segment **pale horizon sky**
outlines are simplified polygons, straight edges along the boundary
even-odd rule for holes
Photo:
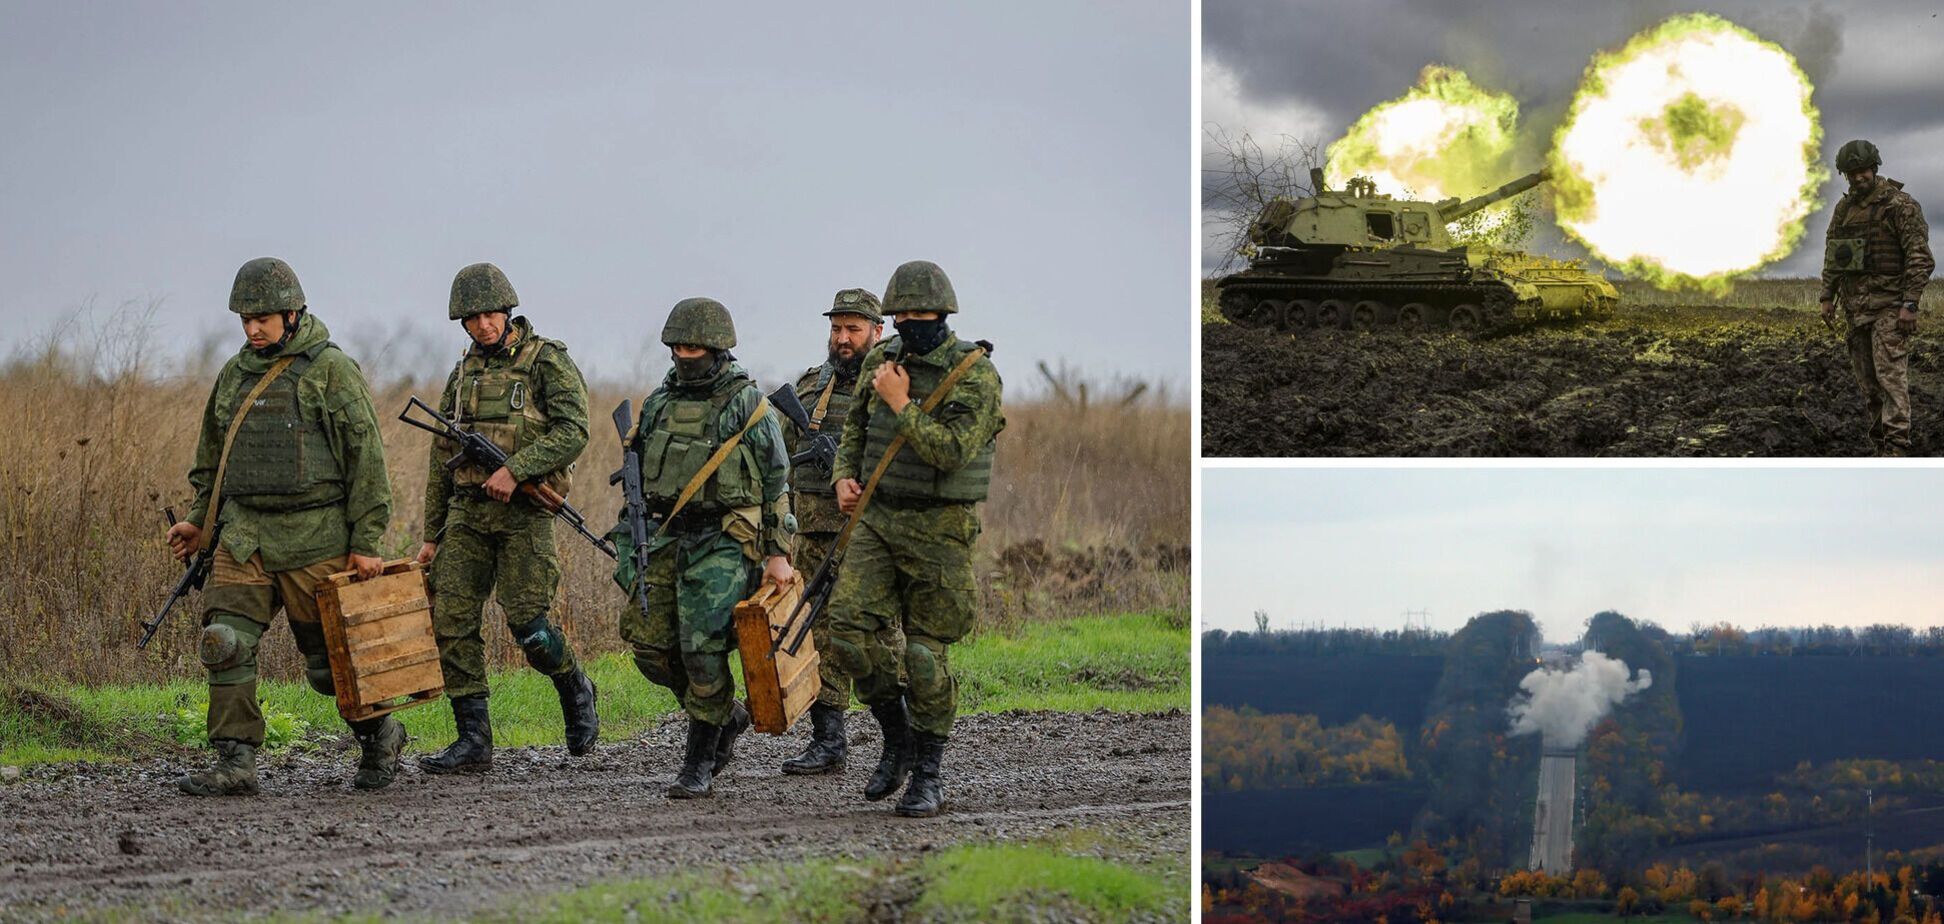
[[[1201,557],[1205,629],[1253,629],[1253,610],[1267,610],[1274,628],[1306,623],[1384,629],[1403,627],[1407,610],[1429,610],[1431,627],[1450,632],[1481,612],[1517,608],[1531,611],[1551,643],[1573,642],[1591,615],[1609,609],[1677,631],[1725,620],[1742,627],[1895,623],[1923,627],[1944,623],[1944,561],[1935,541],[1937,511],[1944,510],[1944,480],[1935,469],[1760,469],[1711,467],[1607,469],[1205,469]]]
[[[842,287],[881,289],[898,263],[928,258],[950,274],[962,305],[954,326],[970,338],[991,340],[1010,392],[1036,386],[1035,361],[1066,362],[1099,382],[1122,376],[1186,388],[1191,315],[1183,303],[1193,229],[1187,219],[1192,77],[1189,5],[1169,0],[904,5],[884,0],[841,4],[417,3],[403,5],[0,2],[0,114],[9,130],[0,158],[0,358],[34,345],[84,304],[105,322],[119,305],[158,303],[153,349],[167,356],[241,345],[225,299],[236,269],[254,256],[277,255],[294,265],[315,311],[357,358],[442,377],[466,341],[445,310],[453,273],[478,260],[504,268],[540,333],[564,340],[592,378],[657,379],[669,364],[657,334],[669,308],[684,296],[715,296],[735,313],[744,363],[772,383],[821,360],[831,296]]]

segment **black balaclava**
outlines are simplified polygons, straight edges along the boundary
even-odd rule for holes
[[[686,385],[695,385],[707,382],[715,377],[724,363],[733,358],[726,350],[709,349],[706,355],[690,359],[675,356],[671,347],[671,357],[674,363],[677,382]]]
[[[923,321],[911,318],[898,319],[893,322],[902,343],[902,352],[906,355],[923,355],[931,352],[943,343],[951,334],[945,318],[940,317]]]

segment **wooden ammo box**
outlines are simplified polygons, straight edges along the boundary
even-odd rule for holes
[[[745,681],[747,701],[755,730],[771,734],[784,734],[815,700],[820,688],[818,651],[807,632],[795,653],[773,649],[802,594],[803,584],[800,575],[788,591],[780,593],[766,580],[755,596],[738,604],[734,609],[735,626]]]
[[[386,562],[380,577],[356,582],[352,571],[334,573],[318,586],[317,600],[340,713],[349,721],[362,720],[438,699],[444,689],[423,566],[409,559]]]

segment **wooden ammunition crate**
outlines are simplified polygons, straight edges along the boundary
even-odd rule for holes
[[[820,691],[819,656],[811,637],[806,633],[796,653],[773,649],[804,589],[800,575],[787,592],[780,593],[766,581],[754,596],[738,604],[734,611],[735,625],[745,681],[747,701],[755,730],[771,734],[783,734],[806,712]]]
[[[352,570],[331,574],[318,587],[317,598],[340,714],[349,721],[358,721],[435,700],[444,692],[425,572],[416,561],[402,559],[385,563],[381,576],[356,582]]]

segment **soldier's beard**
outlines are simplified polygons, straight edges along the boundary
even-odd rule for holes
[[[847,357],[842,353],[842,347],[833,346],[829,349],[828,360],[835,368],[840,379],[848,379],[855,378],[860,371],[865,351],[852,349]]]
[[[1866,178],[1852,179],[1849,182],[1849,188],[1852,192],[1861,193],[1866,193],[1875,185],[1876,177],[1871,176]]]

